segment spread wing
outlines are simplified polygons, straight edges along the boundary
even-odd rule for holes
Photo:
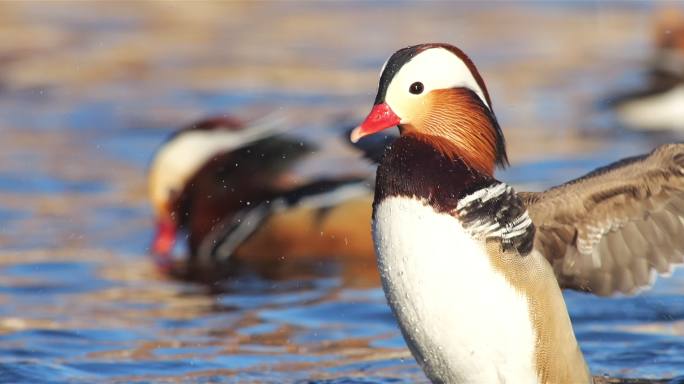
[[[668,274],[674,265],[684,261],[684,144],[668,144],[660,147],[647,155],[622,160],[594,171],[578,179],[540,193],[522,193],[518,195],[527,203],[529,214],[537,228],[534,247],[550,261],[562,288],[589,291],[601,295],[609,295],[616,292],[633,293],[652,284],[656,273]]]

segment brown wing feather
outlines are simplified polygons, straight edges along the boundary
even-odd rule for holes
[[[521,198],[527,203],[530,216],[537,227],[535,246],[551,263],[562,287],[593,292],[600,295],[609,295],[616,292],[631,293],[652,283],[654,271],[662,274],[669,273],[673,265],[684,261],[684,144],[670,144],[659,147],[648,155],[622,160],[597,170],[583,177],[540,193],[520,193]]]

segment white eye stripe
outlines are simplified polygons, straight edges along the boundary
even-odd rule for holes
[[[462,87],[473,91],[487,107],[491,109],[484,92],[468,66],[459,56],[442,47],[428,49],[418,54],[405,64],[394,76],[387,89],[385,99],[395,112],[401,117],[404,102],[413,95],[409,90],[412,84],[416,82],[421,82],[424,88],[421,94],[426,94],[432,90]]]

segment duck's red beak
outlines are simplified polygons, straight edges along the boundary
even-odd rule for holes
[[[400,123],[401,120],[386,103],[381,103],[373,106],[371,111],[362,124],[353,130],[350,136],[351,141],[355,143],[363,137],[372,134],[376,133],[382,130],[396,126]]]
[[[163,268],[170,262],[171,256],[171,252],[174,246],[176,238],[176,225],[170,217],[168,218],[160,218],[157,222],[157,227],[152,246],[152,252],[159,266]]]

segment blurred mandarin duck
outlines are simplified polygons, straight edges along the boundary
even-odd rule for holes
[[[471,60],[460,49],[448,44],[423,44],[401,49],[389,58],[382,70],[374,105],[366,120],[351,133],[352,141],[397,126],[401,135],[385,153],[377,170],[372,219],[373,236],[383,288],[411,353],[434,383],[567,383],[622,382],[601,377],[592,378],[576,339],[560,288],[565,288],[609,295],[617,292],[632,293],[651,284],[656,273],[668,273],[673,264],[684,261],[684,145],[663,145],[647,155],[620,160],[567,183],[539,193],[520,193],[494,177],[495,167],[507,166],[506,144],[485,83]]]
[[[615,96],[607,101],[608,105],[613,108],[619,122],[628,128],[636,130],[653,130],[660,131],[669,130],[673,131],[684,130],[684,15],[681,10],[670,8],[661,12],[656,23],[654,41],[656,49],[650,62],[643,87],[638,89]]]
[[[149,190],[158,226],[151,250],[161,267],[170,268],[173,264],[172,252],[179,233],[186,233],[189,258],[185,264],[186,272],[223,276],[230,268],[228,264],[248,265],[267,272],[297,262],[312,264],[322,260],[338,260],[368,271],[370,281],[377,279],[370,233],[370,213],[372,169],[358,154],[378,157],[377,152],[382,152],[385,141],[367,141],[352,152],[343,135],[322,135],[333,147],[303,139],[279,127],[283,122],[264,121],[246,125],[226,116],[200,121],[173,134],[156,153],[149,172]],[[331,152],[341,152],[340,156],[330,156]]]

